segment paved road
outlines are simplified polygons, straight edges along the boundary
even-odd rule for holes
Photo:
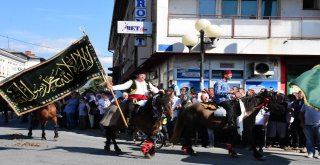
[[[208,148],[194,147],[199,155],[193,157],[182,154],[180,150],[181,146],[167,147],[157,151],[155,156],[151,159],[147,159],[143,157],[140,151],[140,147],[133,145],[132,141],[119,140],[120,148],[126,153],[117,157],[114,152],[107,152],[103,150],[104,143],[104,139],[101,135],[102,133],[98,130],[89,130],[85,131],[73,130],[60,130],[59,134],[60,136],[57,141],[53,140],[53,131],[47,131],[47,141],[40,140],[41,134],[40,130],[33,131],[34,136],[31,140],[26,137],[27,133],[26,124],[21,124],[17,121],[10,121],[9,125],[3,125],[0,119],[0,151],[1,165],[42,165],[46,164],[63,165],[79,165],[84,164],[89,165],[102,164],[100,165],[112,164],[130,165],[141,164],[164,164],[168,165],[187,164],[213,164],[217,165],[221,164],[225,165],[254,164],[267,164],[278,165],[297,164],[319,165],[320,159],[309,159],[304,157],[304,154],[289,152],[285,152],[275,149],[264,152],[266,161],[260,162],[253,160],[250,151],[242,149],[236,149],[240,154],[239,158],[235,159],[231,159],[225,154],[227,151],[221,148]]]

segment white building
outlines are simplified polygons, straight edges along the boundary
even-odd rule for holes
[[[221,70],[233,70],[232,86],[239,86],[246,89],[253,88],[258,90],[263,86],[268,88],[272,86],[277,90],[281,89],[289,92],[288,83],[302,73],[320,62],[320,32],[318,28],[320,24],[320,0],[152,0],[116,0],[114,10],[109,42],[109,50],[114,52],[114,75],[121,76],[119,82],[128,79],[136,69],[143,69],[149,71],[149,77],[155,84],[166,88],[170,79],[176,79],[180,86],[190,85],[199,88],[199,69],[200,59],[199,46],[194,46],[191,53],[181,42],[181,37],[186,34],[200,34],[194,27],[196,21],[202,18],[208,19],[213,24],[218,25],[223,29],[222,35],[216,44],[216,48],[206,47],[206,52],[204,60],[204,75],[206,87],[211,87],[216,80],[220,78]],[[151,35],[117,34],[117,21],[141,21],[142,18],[153,23],[153,31]],[[267,65],[267,74],[259,73],[256,67],[260,62]]]
[[[44,59],[36,56],[29,51],[24,52],[26,53],[12,51],[3,49],[0,49],[0,81],[8,77],[25,69],[44,61]]]

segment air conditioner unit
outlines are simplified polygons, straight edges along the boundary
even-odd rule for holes
[[[262,62],[255,62],[253,66],[254,74],[255,75],[265,75],[267,76],[274,75],[274,65],[273,67],[272,63]]]

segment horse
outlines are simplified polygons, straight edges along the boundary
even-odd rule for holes
[[[28,135],[28,137],[32,137],[32,129],[40,123],[41,124],[42,134],[41,140],[46,140],[45,131],[46,124],[47,124],[50,119],[53,123],[54,127],[54,139],[56,139],[59,137],[57,127],[58,127],[57,120],[57,108],[59,108],[59,106],[57,103],[53,103],[48,105],[43,108],[36,110],[31,113],[31,120]]]
[[[196,155],[196,154],[192,147],[192,140],[191,140],[194,130],[198,127],[204,126],[212,129],[215,131],[222,131],[229,135],[228,138],[231,138],[227,144],[228,153],[232,158],[236,158],[237,154],[233,147],[234,147],[236,136],[237,128],[233,127],[224,127],[227,121],[225,117],[216,117],[214,111],[205,108],[203,104],[197,103],[189,106],[183,111],[179,115],[176,123],[174,129],[173,134],[170,141],[175,144],[180,140],[181,134],[184,139],[184,142],[182,146],[182,150],[186,153],[192,155]],[[244,116],[245,120],[249,120],[254,122],[254,117],[258,112],[262,106],[267,106],[267,99],[262,96],[251,96],[242,99],[242,104],[245,108],[246,115]],[[236,116],[240,116],[240,102],[234,102],[233,110],[237,110],[235,112]],[[216,105],[213,109],[217,109]]]
[[[3,112],[4,116],[4,121],[5,119],[4,123],[7,124],[8,124],[9,120],[8,112],[10,111],[14,111],[12,109],[5,100],[1,97],[0,98],[0,112]]]
[[[171,114],[171,110],[172,102],[169,96],[164,94],[160,92],[147,100],[146,104],[137,111],[133,117],[132,121],[135,128],[143,132],[147,137],[147,139],[143,145],[141,149],[143,155],[150,158],[155,155],[155,150],[154,141],[152,136],[156,135],[161,128],[162,123],[161,114],[163,113],[167,113]],[[109,121],[104,124],[100,123],[105,126],[106,130],[106,137],[105,150],[109,151],[110,147],[111,139],[114,145],[116,153],[119,154],[123,151],[119,148],[115,139],[115,131],[124,124],[123,123],[119,125],[119,121],[117,125],[108,125]],[[109,113],[114,114],[115,110],[117,109],[115,105],[111,105],[108,109],[105,118],[109,117]],[[123,110],[125,106],[125,102],[121,102],[120,106]],[[160,117],[154,117],[155,113],[159,113],[156,115]]]

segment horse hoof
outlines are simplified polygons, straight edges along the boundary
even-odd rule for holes
[[[145,157],[146,158],[151,159],[153,157],[148,153],[144,155]]]
[[[104,150],[106,151],[110,151],[110,147],[104,146]]]
[[[60,136],[56,135],[54,137],[55,139],[59,137]]]
[[[44,137],[42,138],[40,139],[42,140],[48,140]]]
[[[113,148],[115,149],[115,153],[118,155],[123,153],[122,150],[118,147]]]
[[[230,157],[233,158],[238,158],[238,154],[234,151],[233,150],[230,154],[229,152]]]

